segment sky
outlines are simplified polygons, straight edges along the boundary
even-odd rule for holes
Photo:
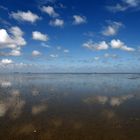
[[[139,72],[140,68],[140,18],[140,0],[26,0],[22,1],[16,0],[1,0],[0,3],[0,73],[7,72],[81,72]]]

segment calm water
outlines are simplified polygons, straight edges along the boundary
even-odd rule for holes
[[[15,74],[11,75],[0,75],[0,140],[140,140],[140,75],[136,74]]]

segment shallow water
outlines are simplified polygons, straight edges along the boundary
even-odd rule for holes
[[[136,74],[16,74],[10,75],[0,75],[0,140],[139,140],[140,138],[140,75]]]

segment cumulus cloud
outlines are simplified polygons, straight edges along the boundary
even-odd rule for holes
[[[111,40],[110,44],[113,49],[120,49],[126,51],[135,51],[135,49],[127,46],[128,45],[124,45],[126,44],[118,39],[117,40],[113,39],[114,40]]]
[[[4,29],[0,29],[0,35],[1,33],[0,42],[0,46],[1,48],[6,47],[8,47],[12,48],[13,44],[11,43],[13,42],[11,38],[9,36],[6,30]],[[12,45],[12,46],[11,47],[11,45]]]
[[[100,59],[101,58],[97,56],[93,58],[95,59],[94,60],[96,61]]]
[[[32,39],[42,41],[48,41],[49,39],[49,38],[47,34],[44,34],[38,31],[34,31],[33,33],[32,31]]]
[[[69,51],[70,50],[66,49],[65,48],[64,53],[69,53]]]
[[[22,11],[12,12],[10,15],[11,17],[15,19],[15,20],[28,22],[33,23],[40,19],[41,18],[37,15],[28,10],[27,12]]]
[[[129,9],[136,8],[134,9],[138,9],[140,5],[140,1],[138,0],[121,0],[121,3],[117,3],[116,5],[111,6],[107,6],[107,9],[112,12],[121,12],[125,11]]]
[[[112,54],[106,53],[104,55],[105,58],[116,58],[119,57],[115,54]]]
[[[0,29],[0,36],[1,34],[0,41],[0,49],[3,49],[8,48],[13,50],[9,53],[7,54],[3,54],[7,56],[9,55],[16,56],[20,56],[21,54],[20,50],[22,46],[26,45],[26,42],[24,38],[23,37],[24,33],[19,27],[15,26],[13,27],[11,27],[8,31],[4,29]]]
[[[123,0],[123,2],[124,2],[131,6],[135,6],[134,7],[139,5],[140,3],[140,1],[138,0]]]
[[[35,50],[33,51],[32,52],[32,56],[40,56],[41,54],[42,53],[36,50]]]
[[[9,54],[9,55],[14,56],[20,56],[21,54],[22,53],[18,50],[12,50]]]
[[[46,13],[51,17],[58,17],[59,15],[59,14],[55,12],[54,8],[51,6],[43,6],[41,9],[42,11]]]
[[[56,20],[51,20],[49,24],[52,26],[58,27],[62,27],[64,24],[64,20],[60,19],[54,19]]]
[[[15,57],[23,55],[22,54],[20,48],[16,49],[14,49],[9,52],[0,52],[0,56],[15,56]]]
[[[50,57],[55,58],[59,57],[58,56],[57,54],[50,54]]]
[[[5,65],[12,64],[14,62],[10,59],[2,59],[0,62],[1,64]]]
[[[124,51],[131,52],[135,51],[135,48],[129,47],[123,42],[121,40],[117,39],[113,39],[109,42],[111,43],[105,42],[107,41],[103,41],[96,43],[95,43],[91,40],[88,41],[83,44],[82,46],[88,49],[93,50],[106,50],[110,48],[111,47],[113,49],[119,49]],[[107,57],[111,57],[114,58],[118,56],[114,55],[111,55],[107,54],[103,56]]]
[[[24,33],[23,32],[19,27],[15,26],[16,27],[11,27],[10,32],[13,36],[12,37],[13,40],[17,46],[22,46],[26,45],[26,42],[23,37]]]
[[[98,43],[93,43],[92,39],[91,41],[90,39],[89,41],[83,44],[83,48],[84,47],[91,50],[106,50],[110,47],[109,46],[105,41],[102,41]]]
[[[51,48],[51,46],[42,42],[41,45],[43,47],[47,48]]]
[[[61,46],[57,46],[56,48],[57,50],[61,50],[63,48]]]
[[[74,19],[73,24],[76,25],[83,24],[87,22],[86,17],[78,15],[74,15],[73,17]]]
[[[15,37],[22,36],[23,36],[24,33],[23,32],[19,27],[12,27],[10,30],[10,31]]]
[[[111,22],[107,27],[106,26],[102,32],[103,35],[108,36],[112,36],[117,34],[120,28],[120,26],[121,28],[123,24],[120,22]]]
[[[107,6],[107,9],[112,12],[122,12],[128,9],[128,6],[124,6],[118,3],[114,6]]]
[[[125,44],[118,39],[118,40],[113,39],[110,43],[111,47],[117,49],[115,48],[119,49],[117,48],[122,48],[124,45]]]
[[[16,27],[12,27],[9,29],[9,33],[8,31],[4,29],[0,29],[1,38],[0,39],[0,47],[1,49],[8,48],[12,49],[10,53],[4,53],[4,56],[9,56],[7,55],[15,56],[19,56],[21,55],[20,48],[25,45],[26,45],[26,42],[24,38],[23,37],[24,33],[23,32],[19,27],[15,26]]]

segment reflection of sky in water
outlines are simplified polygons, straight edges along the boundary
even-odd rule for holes
[[[82,139],[89,140],[94,138],[98,140],[102,139],[119,140],[117,139],[123,140],[127,139],[128,140],[131,138],[131,140],[139,138],[138,130],[140,130],[140,110],[139,112],[140,104],[140,78],[132,78],[138,75],[126,74],[125,75],[119,74],[105,74],[107,75],[99,74],[54,74],[47,75],[39,74],[16,74],[14,75],[0,75],[0,139],[9,139],[11,135],[15,139],[44,139],[42,140],[51,139],[62,139],[72,139],[70,140],[78,139]]]

